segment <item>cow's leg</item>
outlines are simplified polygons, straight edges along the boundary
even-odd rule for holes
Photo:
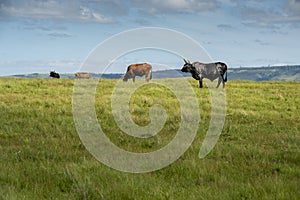
[[[218,83],[217,87],[218,89],[222,81],[223,85],[223,89],[224,87],[224,81],[222,75],[219,75]]]
[[[150,73],[146,74],[146,81],[149,82],[150,78]]]
[[[201,78],[199,80],[199,88],[203,88],[203,82]]]
[[[135,76],[132,77],[133,81],[134,83],[135,81]]]
[[[223,89],[225,86],[225,82],[222,74],[220,74],[218,79],[218,83],[216,88],[218,88],[221,82],[222,82]]]
[[[223,88],[225,88],[225,85],[224,74],[221,74],[221,79]]]
[[[217,87],[215,88],[219,88],[221,81],[220,77],[219,76]]]

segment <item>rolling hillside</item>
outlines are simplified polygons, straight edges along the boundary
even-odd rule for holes
[[[300,81],[300,66],[296,65],[298,66],[290,66],[272,67],[268,67],[248,68],[230,68],[228,71],[229,76],[228,74],[230,80],[244,80],[265,81],[275,80],[280,81]]]

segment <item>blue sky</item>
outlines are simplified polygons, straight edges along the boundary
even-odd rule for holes
[[[79,70],[82,63],[93,49],[107,38],[126,30],[145,27],[158,27],[172,29],[184,33],[197,41],[209,54],[213,60],[226,62],[229,67],[238,67],[263,66],[283,64],[300,64],[299,38],[300,32],[300,0],[244,0],[147,0],[75,0],[71,1],[53,0],[46,0],[42,1],[34,0],[23,1],[19,0],[0,0],[0,75],[32,73],[48,73],[51,69],[63,73],[73,73]],[[110,70],[114,72],[123,72],[128,64],[145,60],[141,52],[118,61],[121,67]],[[170,55],[169,58],[176,59],[171,65],[175,68],[180,68],[183,61]],[[163,58],[158,59],[151,51],[148,62],[162,62]],[[150,51],[144,51],[145,56]]]

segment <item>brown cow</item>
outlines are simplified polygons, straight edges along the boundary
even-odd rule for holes
[[[87,72],[77,72],[76,74],[75,72],[75,77],[78,78],[87,78],[87,79],[91,78],[91,74]]]
[[[142,63],[140,64],[132,64],[128,66],[126,74],[121,78],[122,80],[127,82],[128,80],[128,79],[132,78],[133,80],[134,83],[135,81],[135,76],[142,76],[146,75],[146,79],[147,83],[151,78],[152,80],[152,66],[150,64],[146,63]]]

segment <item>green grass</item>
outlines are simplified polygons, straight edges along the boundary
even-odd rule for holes
[[[210,121],[210,107],[209,90],[199,89],[197,81],[190,80],[199,102],[201,118],[196,138],[189,149],[175,162],[162,170],[141,174],[123,173],[110,168],[97,161],[83,146],[76,131],[72,111],[72,97],[74,80],[66,79],[26,79],[0,78],[0,199],[296,199],[300,199],[300,82],[269,82],[229,81],[226,86],[227,106],[226,119],[222,134],[215,148],[203,160],[197,157]],[[175,135],[180,123],[179,104],[172,92],[166,88],[151,84],[137,90],[131,98],[130,108],[134,121],[141,126],[150,122],[148,110],[154,103],[160,103],[166,110],[168,117],[165,126],[155,139],[139,139],[128,136],[119,129],[111,114],[110,99],[116,80],[101,80],[97,90],[95,109],[103,130],[115,144],[127,150],[137,152],[152,152],[166,145]],[[181,79],[166,79],[162,81],[175,81],[180,84]]]

